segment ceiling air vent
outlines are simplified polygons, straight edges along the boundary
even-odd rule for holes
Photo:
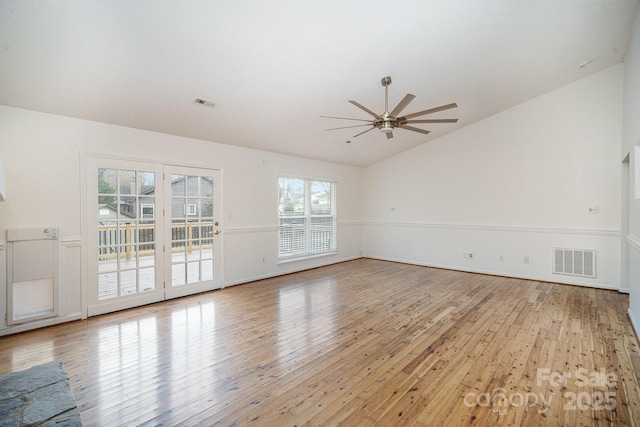
[[[200,98],[196,98],[194,101],[194,103],[210,107],[214,107],[215,105],[215,103],[211,101]]]
[[[595,278],[596,276],[595,264],[596,258],[596,253],[594,250],[554,248],[554,253],[553,274],[559,274]]]

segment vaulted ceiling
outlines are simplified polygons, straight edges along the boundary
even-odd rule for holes
[[[234,145],[359,166],[366,166],[431,140],[623,61],[638,0],[583,1],[579,0],[398,0],[393,2],[373,0],[272,0],[268,1],[248,0],[121,0],[1,0],[0,5],[0,104]],[[384,112],[383,76],[392,76],[389,92],[390,110],[408,93],[417,95],[404,114],[454,102],[460,107],[422,118],[459,118],[458,124],[415,125],[433,131],[428,135],[398,129],[390,140],[377,130],[352,138],[366,127],[329,131],[324,129],[359,123],[319,117],[323,115],[370,119],[366,113],[346,101],[355,100],[377,113]],[[216,104],[212,107],[195,103],[196,97]]]

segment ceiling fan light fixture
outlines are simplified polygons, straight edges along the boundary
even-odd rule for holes
[[[390,122],[386,122],[381,124],[380,128],[379,128],[381,132],[386,133],[391,133],[394,129],[391,123]]]

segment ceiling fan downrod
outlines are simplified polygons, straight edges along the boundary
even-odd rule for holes
[[[376,120],[373,124],[377,128],[382,132],[389,135],[398,124],[397,120],[393,120],[389,118],[388,100],[388,87],[392,81],[390,76],[386,76],[381,79],[381,83],[385,90],[385,112],[381,115],[381,119]]]

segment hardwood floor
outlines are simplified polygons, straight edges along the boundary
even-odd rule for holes
[[[107,426],[142,425],[300,426],[305,425],[447,426],[468,425],[640,425],[640,351],[627,315],[628,296],[611,291],[458,272],[362,259],[39,330],[0,338],[0,375],[56,359],[64,361],[85,425]]]

